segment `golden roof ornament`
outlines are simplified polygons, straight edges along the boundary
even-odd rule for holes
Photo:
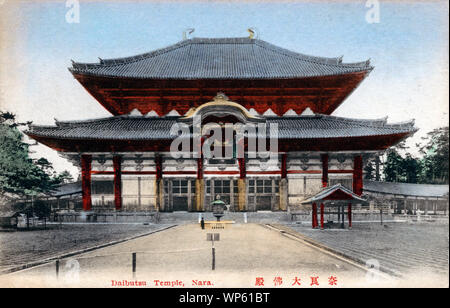
[[[249,33],[249,38],[252,39],[256,38],[257,33],[256,28],[252,27],[250,28],[247,29],[247,30]]]
[[[218,92],[214,98],[213,97],[213,101],[219,101],[221,100],[230,101],[229,97],[227,96],[222,92]]]

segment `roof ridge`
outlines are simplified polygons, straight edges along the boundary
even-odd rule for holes
[[[193,37],[195,38],[187,39],[192,43],[198,43],[202,44],[206,43],[210,43],[227,44],[231,42],[236,42],[248,44],[253,44],[256,39],[251,39],[248,37],[221,37],[217,38],[197,37]]]

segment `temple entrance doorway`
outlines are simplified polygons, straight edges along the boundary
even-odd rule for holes
[[[256,178],[248,180],[248,211],[270,211],[279,210],[279,178],[271,178]]]
[[[165,195],[166,201],[169,206],[167,210],[170,211],[191,211],[195,203],[195,180],[191,179],[182,179],[177,178],[173,179],[168,179],[164,181],[164,185]]]

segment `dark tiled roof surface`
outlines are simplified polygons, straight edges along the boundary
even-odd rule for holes
[[[170,130],[180,117],[155,117],[133,116],[116,116],[96,120],[61,122],[57,122],[55,126],[31,126],[27,134],[36,136],[71,139],[126,140],[149,140],[174,139],[175,137],[170,134]],[[313,116],[279,117],[267,117],[268,128],[274,128],[273,123],[278,123],[279,139],[301,139],[324,138],[357,137],[379,135],[388,135],[406,133],[411,133],[417,131],[412,122],[401,124],[387,124],[385,120],[359,120],[323,115]]]
[[[13,211],[3,211],[5,212],[0,212],[0,218],[9,218],[14,217],[19,215],[19,212]]]
[[[127,116],[118,116],[92,120],[82,121],[56,122],[57,126],[31,126],[28,132],[34,135],[72,139],[93,139],[124,140],[128,139],[133,140],[147,140],[172,139],[170,133],[170,129],[176,122],[177,117],[167,117],[161,118],[155,117],[149,118],[138,116],[139,117]]]
[[[81,194],[82,190],[81,182],[72,182],[74,183],[69,183],[60,185],[56,190],[51,193],[51,196],[54,197],[60,197],[73,194]]]
[[[387,194],[391,194],[411,196],[424,197],[441,197],[448,196],[449,192],[449,185],[442,185],[422,184],[400,183],[385,182],[373,181],[364,181],[363,186],[363,190],[370,192],[375,192]]]
[[[345,193],[351,196],[354,200],[366,203],[367,201],[351,191],[351,190],[347,188],[339,183],[334,185],[323,189],[315,195],[301,202],[303,204],[308,204],[322,200],[323,200],[335,192],[335,191],[340,190]]]
[[[360,120],[324,115],[316,115],[314,116],[286,117],[278,117],[268,118],[268,123],[278,123],[278,128],[279,138],[283,139],[314,138],[328,138],[351,137],[369,136],[378,135],[385,135],[414,132],[413,122],[409,122],[401,124],[387,124],[385,119],[381,120]]]
[[[342,57],[334,58],[326,58],[310,56],[290,51],[276,46],[261,40],[246,38],[195,38],[182,41],[168,47],[132,57],[107,60],[100,59],[100,63],[93,64],[78,63],[74,62],[73,67],[68,69],[72,72],[91,75],[133,78],[166,79],[258,79],[278,78],[291,78],[334,75],[365,71],[369,71],[373,68],[368,61],[357,63],[342,63]]]

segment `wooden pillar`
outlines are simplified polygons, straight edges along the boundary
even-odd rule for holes
[[[204,188],[203,167],[203,157],[197,159],[197,168],[196,189],[196,196],[195,194],[196,200],[196,210],[199,211],[204,211]],[[215,196],[213,196],[214,200]]]
[[[324,229],[324,205],[325,204],[321,203],[320,208],[320,223],[321,229]]]
[[[288,200],[288,193],[287,172],[287,154],[285,153],[281,155],[281,176],[279,188],[280,197],[279,199],[280,203],[279,205],[279,209],[283,211],[287,210]]]
[[[156,155],[155,158],[156,173],[155,180],[155,186],[156,198],[155,203],[156,201],[156,206],[155,210],[158,211],[163,211],[165,210],[164,203],[164,186],[162,176],[162,158],[160,155]]]
[[[92,205],[91,192],[91,170],[92,156],[90,155],[81,155],[81,173],[82,189],[83,211],[87,211],[91,210]]]
[[[114,178],[114,199],[115,209],[117,210],[121,210],[122,208],[122,192],[121,171],[121,167],[122,157],[118,155],[114,155],[113,158]]]
[[[312,227],[313,229],[317,227],[317,207],[316,203],[313,203],[312,206]]]
[[[352,202],[348,203],[348,211],[347,216],[348,214],[348,220],[349,228],[352,228],[352,203],[350,203]]]
[[[329,158],[328,154],[321,154],[322,168],[322,187],[327,187],[328,185],[328,166]]]
[[[353,192],[358,195],[362,195],[363,183],[363,166],[362,155],[356,155],[355,157],[354,155],[353,185]]]
[[[238,190],[238,205],[239,211],[244,211],[247,209],[246,206],[246,165],[245,158],[238,158],[239,169]]]

